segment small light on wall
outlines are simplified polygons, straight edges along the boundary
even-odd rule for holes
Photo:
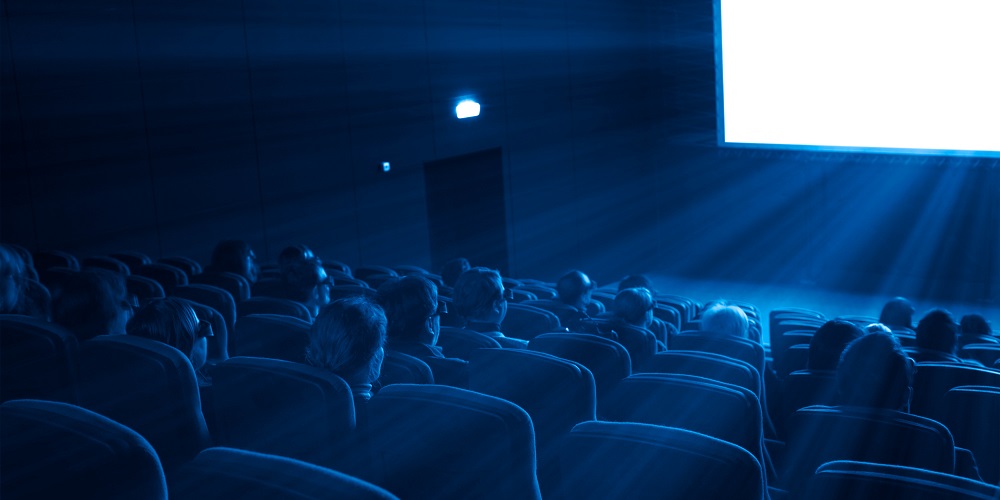
[[[479,116],[481,108],[480,104],[472,100],[467,99],[460,102],[455,108],[457,119],[464,119]]]
[[[382,171],[385,172],[390,172],[391,168],[390,162],[382,162]]]

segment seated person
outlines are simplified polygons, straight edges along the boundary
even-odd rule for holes
[[[545,299],[528,301],[524,302],[529,305],[542,308],[550,311],[558,316],[561,325],[572,331],[580,331],[582,321],[590,319],[590,308],[592,292],[596,285],[584,272],[574,270],[559,278],[556,287],[557,295],[555,299]],[[595,309],[595,315],[605,311]]]
[[[618,285],[618,292],[631,288],[644,288],[650,291],[651,294],[655,297],[656,293],[652,286],[651,280],[646,276],[642,274],[636,274],[627,276],[620,281]]]
[[[446,262],[442,269],[440,274],[443,284],[448,287],[454,289],[458,279],[463,273],[471,268],[469,261],[465,258],[459,257]]]
[[[453,298],[453,302],[457,315],[464,320],[466,329],[481,333],[493,338],[504,348],[527,348],[527,341],[504,336],[500,326],[507,313],[507,296],[499,272],[482,267],[475,267],[463,273],[456,282]]]
[[[0,245],[0,314],[20,314],[24,300],[25,264],[16,251],[6,245]]]
[[[844,320],[834,319],[825,323],[814,333],[810,341],[807,365],[807,369],[815,371],[832,371],[836,370],[844,350],[853,341],[865,335],[865,332],[852,323]]]
[[[708,306],[702,313],[700,322],[701,326],[701,331],[707,334],[726,336],[732,336],[745,339],[748,339],[749,324],[749,320],[745,312],[739,307],[734,305],[730,305],[724,301],[716,301]]]
[[[657,340],[657,351],[666,351],[666,343],[670,335],[678,333],[672,325],[668,325],[652,315],[655,304],[652,294],[648,289],[640,287],[621,290],[614,299],[611,316],[615,321],[632,326],[645,329],[651,332]]]
[[[911,302],[905,298],[901,297],[895,297],[889,301],[884,305],[879,318],[879,322],[887,326],[891,329],[913,329],[912,319],[915,309]]]
[[[384,310],[387,321],[387,349],[410,355],[426,361],[433,358],[429,363],[437,383],[468,388],[468,363],[461,359],[445,357],[440,347],[436,346],[440,331],[439,303],[436,284],[422,276],[406,276],[387,281],[380,286],[375,300]]]
[[[295,262],[289,265],[286,273],[283,273],[283,281],[277,296],[305,304],[311,316],[314,320],[321,308],[330,303],[330,281],[325,270],[318,259],[309,259]]]
[[[315,260],[321,264],[321,262],[315,255],[310,248],[304,245],[291,245],[282,250],[279,254],[278,259],[279,273],[283,276],[289,273],[294,265],[301,262]]]
[[[99,335],[110,335],[126,334],[126,324],[132,313],[132,305],[128,300],[123,278],[118,274],[110,271],[96,270],[86,270],[69,274],[57,284],[53,285],[52,294],[52,320],[75,334],[81,342]]]
[[[217,245],[213,251],[211,263],[204,271],[209,272],[227,272],[236,274],[245,278],[251,286],[257,282],[259,271],[256,261],[256,255],[247,242],[240,240],[224,240]]]
[[[206,363],[208,352],[208,338],[213,336],[211,324],[207,321],[199,320],[194,310],[185,300],[172,297],[156,299],[141,307],[126,324],[126,334],[158,341],[176,348],[187,356],[198,378],[199,386],[204,387],[210,385],[210,381],[202,370]]]
[[[306,364],[327,370],[341,377],[349,384],[356,399],[366,401],[371,398],[374,383],[380,377],[386,339],[386,317],[381,307],[364,297],[350,297],[335,301],[321,309],[309,332],[310,341],[306,351]]]
[[[1000,339],[994,336],[989,322],[986,318],[979,314],[967,314],[961,318],[960,325],[960,333],[957,342],[959,348],[963,347],[968,344],[979,343],[1000,343]]]
[[[964,363],[979,366],[983,365],[973,360],[963,360],[956,355],[957,341],[959,326],[955,321],[951,313],[943,309],[934,309],[929,312],[919,321],[916,331],[916,348],[910,352],[910,356],[917,362],[937,362]]]

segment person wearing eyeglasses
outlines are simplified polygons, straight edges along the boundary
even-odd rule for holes
[[[440,315],[447,312],[445,303],[438,300],[437,286],[423,276],[405,276],[387,281],[379,287],[375,300],[384,310],[387,320],[387,340],[386,349],[413,356],[428,363],[437,383],[468,389],[468,362],[457,358],[447,358],[436,344],[440,333]]]
[[[123,277],[117,273],[101,269],[96,269],[68,273],[51,287],[52,301],[52,320],[72,332],[81,342],[102,335],[118,335],[126,333],[126,323],[132,315],[132,304],[128,299]]]
[[[210,380],[202,370],[206,363],[208,352],[208,337],[214,336],[210,323],[205,320],[199,320],[194,310],[185,300],[173,297],[153,300],[139,309],[126,325],[126,334],[161,342],[177,349],[187,356],[198,378],[199,386],[204,388],[210,384]]]
[[[474,267],[462,273],[455,284],[453,302],[457,315],[465,320],[464,328],[493,337],[503,348],[527,348],[527,341],[504,336],[500,326],[507,313],[507,301],[512,298],[510,290],[505,290],[499,272],[483,267]]]
[[[298,261],[290,264],[282,276],[282,281],[284,292],[281,297],[296,301],[305,305],[309,311],[313,320],[318,314],[320,309],[330,303],[330,293],[331,281],[321,263],[318,259],[312,258]]]

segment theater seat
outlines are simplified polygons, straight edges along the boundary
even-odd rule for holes
[[[81,266],[84,269],[93,268],[109,270],[124,276],[130,275],[130,270],[129,266],[117,259],[111,257],[93,256],[82,259]]]
[[[529,342],[529,350],[545,353],[576,362],[588,368],[594,377],[596,386],[598,415],[603,415],[610,395],[620,381],[631,375],[631,360],[626,349],[615,341],[594,335],[571,333],[550,333],[537,336]]]
[[[561,326],[558,316],[549,311],[521,303],[509,303],[506,315],[501,326],[502,332],[507,336],[525,340],[529,340],[543,333],[562,332],[566,330]]]
[[[385,387],[394,384],[434,384],[433,372],[430,367],[420,359],[406,354],[390,350],[386,350],[379,379],[375,385],[379,387]]]
[[[75,404],[79,402],[77,383],[78,373],[79,344],[75,335],[56,324],[30,317],[15,315],[0,315],[0,401],[29,398],[61,401]]]
[[[172,257],[165,257],[157,260],[158,262],[170,265],[178,268],[184,271],[189,278],[201,273],[203,269],[200,263],[190,258],[181,256],[174,256]]]
[[[338,285],[340,284],[330,287],[330,300],[335,301],[344,298],[362,296],[372,298],[376,295],[377,291],[366,286],[350,285]],[[337,279],[335,277],[333,282],[337,283]]]
[[[945,400],[947,392],[955,387],[975,385],[996,387],[1000,389],[1000,371],[954,363],[917,363],[913,383],[913,393],[911,403],[911,412],[941,422],[947,418],[947,409]]]
[[[160,283],[164,290],[168,295],[172,295],[177,286],[188,285],[188,277],[182,270],[170,265],[161,263],[156,263],[132,268],[132,274],[139,276],[143,276],[154,280]]]
[[[167,487],[162,467],[156,453],[147,441],[135,431],[106,417],[74,405],[57,402],[33,400],[14,400],[0,405],[0,470],[4,471],[0,485],[0,498],[9,499],[92,498],[123,500],[138,499],[167,499]]]
[[[141,302],[157,298],[164,298],[166,294],[161,284],[155,280],[146,277],[129,275],[126,279],[126,289],[129,294],[134,296]]]
[[[213,372],[214,413],[219,429],[216,436],[216,444],[295,458],[343,470],[353,461],[362,466],[366,456],[359,451],[352,461],[351,440],[356,428],[356,416],[352,393],[347,383],[332,372],[311,366],[279,360],[247,357],[234,357],[218,365]]]
[[[239,318],[253,314],[273,314],[293,317],[311,323],[312,317],[307,307],[302,303],[295,301],[281,298],[269,297],[252,297],[237,304],[237,314]]]
[[[289,316],[275,315],[251,315],[239,319],[235,334],[235,355],[280,359],[300,363],[304,362],[305,356],[305,350],[309,342],[309,332],[311,325],[303,320]]]
[[[501,345],[494,339],[484,334],[462,328],[450,327],[441,326],[440,333],[437,344],[446,356],[467,360],[475,349],[490,348],[500,349]]]
[[[474,392],[446,386],[397,384],[384,388],[368,402],[369,431],[376,467],[372,473],[376,479],[364,478],[403,498],[472,498],[485,500],[540,499],[540,494],[535,472],[535,443],[531,420],[526,412],[511,402]]]
[[[562,498],[587,499],[703,499],[761,500],[765,493],[760,464],[750,453],[736,445],[692,431],[648,424],[600,422],[579,423],[570,433],[562,447],[562,464],[565,478]]]
[[[336,498],[367,500],[386,500],[398,498],[379,487],[342,473],[298,460],[238,449],[217,447],[205,450],[192,461],[184,466],[170,483],[171,497],[195,500],[203,499],[210,500],[229,498],[248,500],[293,499],[302,500],[320,500]]]
[[[81,405],[130,427],[140,433],[156,450],[168,475],[175,466],[191,459],[210,444],[208,429],[202,411],[198,386],[192,366],[186,355],[172,347],[160,342],[132,336],[119,335],[115,336],[98,336],[81,344],[80,371],[80,385]]]
[[[994,500],[1000,497],[1000,488],[977,481],[948,474],[916,468],[874,463],[850,461],[831,461],[820,466],[809,481],[806,498],[818,500],[836,500],[848,498],[855,500],[905,499],[910,500]]]
[[[189,282],[193,284],[201,284],[214,286],[228,291],[236,303],[250,298],[251,290],[249,282],[242,276],[228,272],[203,272],[195,276],[190,277]]]
[[[712,353],[693,351],[668,351],[655,354],[638,372],[676,374],[697,376],[742,387],[752,391],[758,398],[761,390],[761,382],[759,374],[749,364],[720,355]]]
[[[945,398],[947,413],[944,422],[952,433],[957,446],[971,450],[976,459],[981,477],[990,484],[1000,484],[1000,388],[985,386],[960,386],[949,390]]]

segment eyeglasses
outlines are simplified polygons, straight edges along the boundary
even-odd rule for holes
[[[447,302],[440,301],[434,313],[432,313],[430,317],[440,317],[440,316],[448,313]]]
[[[211,322],[206,320],[199,320],[198,326],[198,330],[196,336],[198,339],[203,338],[214,337],[214,333],[212,327]]]
[[[507,289],[505,288],[503,292],[503,298],[506,300],[510,301],[514,299],[514,293],[513,289]]]

